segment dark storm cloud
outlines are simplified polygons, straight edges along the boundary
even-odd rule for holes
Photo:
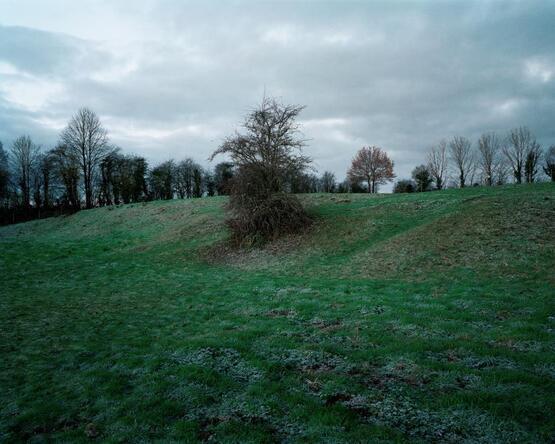
[[[312,140],[308,149],[320,170],[331,169],[342,178],[353,153],[364,144],[379,144],[391,153],[399,176],[407,176],[414,165],[423,161],[429,145],[457,134],[475,138],[483,131],[504,131],[516,125],[529,125],[543,144],[554,143],[555,97],[555,4],[551,2],[333,2],[215,3],[147,2],[130,3],[84,2],[89,17],[81,17],[78,10],[67,9],[65,20],[34,17],[12,11],[3,24],[21,27],[0,27],[0,138],[9,139],[25,128],[53,143],[61,126],[78,106],[89,105],[102,116],[115,142],[132,151],[142,153],[155,160],[191,155],[203,161],[225,135],[239,123],[242,115],[265,94],[282,97],[284,101],[307,105],[303,118],[305,135]]]

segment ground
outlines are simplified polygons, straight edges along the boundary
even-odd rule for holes
[[[234,251],[225,247],[224,198],[144,203],[88,210],[74,215],[0,228],[0,442],[176,441],[251,442],[552,442],[555,435],[555,184],[455,190],[407,195],[313,195],[301,197],[316,221],[311,230],[251,251]]]

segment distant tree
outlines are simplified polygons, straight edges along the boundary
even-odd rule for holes
[[[212,154],[211,159],[220,154],[229,155],[236,168],[229,204],[231,216],[228,220],[234,242],[241,244],[255,243],[300,229],[310,223],[310,219],[296,197],[287,193],[287,182],[293,175],[302,173],[309,165],[310,159],[301,153],[305,142],[299,137],[299,128],[296,120],[303,107],[291,105],[283,105],[274,99],[265,98],[259,106],[248,114],[243,125],[245,131],[230,137]]]
[[[61,135],[62,142],[72,153],[79,161],[82,176],[85,195],[85,202],[86,208],[92,208],[94,203],[93,199],[95,178],[101,161],[109,151],[107,132],[102,125],[99,118],[94,112],[87,108],[81,108],[71,119],[68,125],[63,131]]]
[[[233,163],[229,162],[221,162],[216,165],[214,171],[214,179],[216,190],[219,195],[229,195],[231,190],[231,181],[234,175],[234,167]]]
[[[9,193],[9,189],[10,173],[8,161],[8,153],[4,150],[2,142],[0,140],[0,206],[5,205],[8,199]]]
[[[178,163],[175,169],[175,175],[174,179],[176,192],[179,198],[190,198],[194,197],[195,177],[195,171],[201,167],[190,158],[188,158]]]
[[[416,191],[416,184],[413,180],[404,179],[396,182],[394,186],[393,191],[395,193],[412,193]]]
[[[202,181],[205,187],[206,193],[206,195],[210,197],[215,195],[216,191],[216,183],[214,177],[214,173],[209,170],[205,170],[203,174],[203,176]]]
[[[36,162],[32,170],[31,175],[32,188],[33,194],[32,193],[34,205],[37,208],[41,208],[43,205],[43,196],[42,192],[43,186],[43,178],[41,168],[41,164],[43,155],[39,152]]]
[[[140,156],[133,156],[133,185],[134,183],[133,192],[133,201],[138,202],[147,199],[148,195],[147,177],[148,171],[148,162],[144,157]]]
[[[471,142],[467,138],[459,136],[455,136],[451,141],[449,145],[451,158],[455,166],[457,172],[459,187],[464,188],[468,181],[468,176],[472,173],[474,161]]]
[[[510,131],[502,150],[511,168],[516,183],[522,183],[527,156],[532,147],[536,146],[536,140],[527,127],[519,127]]]
[[[511,174],[506,160],[504,156],[500,156],[495,173],[495,185],[503,185],[508,183]]]
[[[51,156],[54,175],[58,177],[62,183],[63,189],[61,200],[62,206],[75,210],[80,209],[80,200],[78,188],[79,184],[79,173],[80,169],[79,160],[73,150],[62,144],[60,144],[49,152],[50,158]]]
[[[413,169],[412,174],[412,178],[414,179],[416,186],[416,191],[421,192],[428,191],[433,181],[431,173],[426,165],[419,165]]]
[[[322,176],[320,181],[321,183],[321,190],[326,193],[331,193],[335,191],[336,185],[336,181],[334,173],[333,173],[329,171],[325,171]]]
[[[368,187],[364,185],[363,181],[359,181],[352,179],[347,179],[346,183],[348,188],[349,193],[368,193]]]
[[[349,180],[345,180],[341,182],[340,182],[337,187],[337,192],[340,193],[349,193],[351,189],[350,188],[350,182]]]
[[[535,181],[540,163],[542,152],[540,144],[533,140],[530,144],[526,156],[524,168],[526,183],[532,183]]]
[[[14,141],[11,151],[11,160],[15,177],[17,182],[18,187],[21,193],[21,202],[24,207],[29,207],[31,202],[31,191],[33,183],[33,179],[39,159],[40,152],[40,148],[33,143],[29,136],[21,136]]]
[[[314,193],[318,191],[319,185],[319,178],[313,174],[303,173],[295,173],[289,180],[289,185],[291,192],[296,194],[301,193]]]
[[[99,203],[101,206],[106,205],[118,204],[118,198],[119,194],[118,189],[118,184],[116,178],[116,170],[119,156],[118,149],[115,149],[104,156],[100,163],[100,178]]]
[[[47,209],[51,207],[52,203],[51,194],[51,184],[54,178],[55,170],[54,159],[51,152],[46,152],[41,156],[39,166],[39,173],[42,179],[42,203],[43,207]]]
[[[499,170],[501,144],[495,133],[488,133],[486,134],[482,134],[478,142],[478,148],[479,158],[478,162],[481,172],[483,180],[485,185],[490,186],[494,185],[495,177]]]
[[[555,182],[555,145],[551,145],[545,154],[544,159],[545,165],[544,163],[543,169],[546,175],[550,178],[552,182]]]
[[[447,142],[443,140],[436,146],[432,147],[428,155],[428,169],[434,181],[437,190],[441,190],[445,185],[446,174],[448,169],[447,150]]]
[[[173,198],[174,190],[174,183],[175,165],[173,159],[162,163],[151,170],[149,174],[149,183],[153,199],[169,200]]]
[[[197,165],[194,169],[193,172],[193,196],[194,198],[198,198],[202,197],[203,191],[203,183],[202,179],[203,177],[203,173],[202,168]]]
[[[376,193],[379,185],[392,181],[395,176],[393,172],[394,164],[385,151],[378,147],[373,146],[371,147],[363,147],[354,157],[350,168],[347,174],[350,181],[354,183],[366,181],[368,185],[368,193]]]

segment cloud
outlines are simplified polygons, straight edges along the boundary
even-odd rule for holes
[[[132,152],[146,155],[153,161],[191,156],[203,161],[225,136],[233,130],[264,94],[281,97],[285,102],[307,105],[301,116],[305,135],[310,140],[307,150],[320,170],[329,169],[342,178],[354,153],[363,145],[380,145],[392,154],[399,178],[408,176],[415,164],[423,162],[427,148],[441,139],[461,134],[476,139],[482,131],[504,131],[516,125],[529,125],[543,144],[553,143],[555,108],[555,67],[552,55],[555,49],[555,4],[544,2],[356,2],[238,2],[210,4],[201,2],[153,1],[116,2],[85,0],[77,5],[57,0],[48,3],[22,0],[3,11],[0,32],[0,139],[8,143],[23,130],[47,145],[55,142],[61,127],[80,106],[89,106],[99,113],[115,143]]]

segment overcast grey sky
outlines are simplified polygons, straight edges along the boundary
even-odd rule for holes
[[[53,145],[67,120],[81,106],[89,106],[101,116],[112,141],[128,152],[145,155],[152,162],[189,156],[208,166],[207,156],[241,121],[244,114],[266,94],[279,97],[285,102],[307,105],[302,117],[305,136],[311,140],[307,149],[319,171],[330,169],[342,180],[354,153],[363,145],[379,145],[388,151],[395,162],[398,177],[407,177],[414,166],[423,161],[428,147],[442,139],[461,134],[474,139],[483,131],[504,131],[518,125],[528,125],[544,145],[555,143],[555,1],[492,1],[274,2],[216,1],[0,0],[0,138],[8,147],[16,136],[26,133],[43,146]]]

